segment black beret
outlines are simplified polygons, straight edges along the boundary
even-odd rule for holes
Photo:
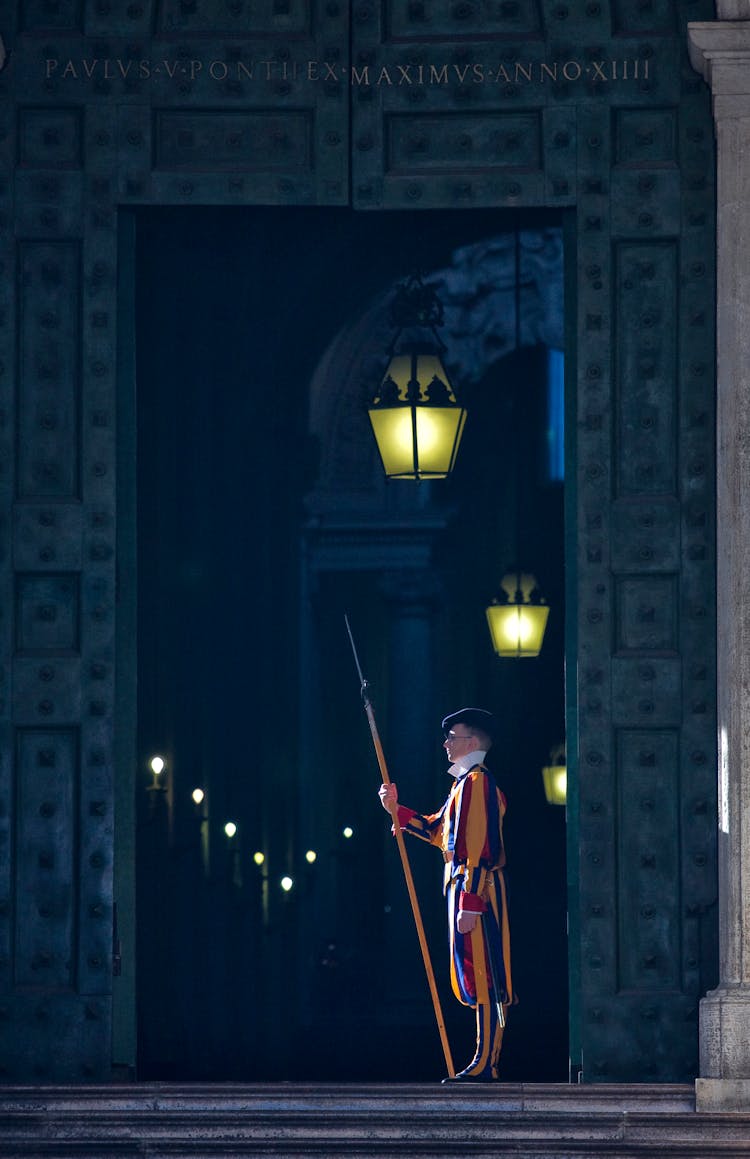
[[[446,736],[452,727],[457,724],[462,723],[471,728],[475,728],[486,733],[492,738],[495,732],[495,721],[493,715],[486,710],[468,707],[445,717],[442,722],[442,727]]]

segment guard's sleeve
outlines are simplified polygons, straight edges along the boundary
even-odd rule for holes
[[[459,909],[475,913],[484,913],[487,907],[483,897],[488,874],[504,862],[502,843],[502,817],[505,810],[504,799],[486,773],[479,769],[468,774],[461,782],[456,805],[456,819],[453,858],[455,867],[463,870],[453,876],[461,878],[461,890],[458,901]]]
[[[435,845],[441,846],[442,825],[445,806],[435,814],[423,815],[405,806],[398,805],[397,809],[399,826],[402,831]]]

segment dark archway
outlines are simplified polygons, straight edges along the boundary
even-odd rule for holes
[[[442,1063],[416,947],[375,796],[377,783],[341,615],[346,606],[359,628],[394,759],[428,806],[445,790],[436,721],[458,699],[486,697],[506,720],[495,767],[512,801],[509,844],[516,849],[517,954],[523,1003],[507,1048],[507,1078],[561,1080],[567,1076],[564,819],[543,801],[540,767],[564,728],[562,678],[564,585],[561,490],[532,468],[525,496],[536,531],[529,541],[555,607],[546,656],[513,674],[491,655],[482,613],[509,553],[513,458],[521,446],[529,463],[543,442],[545,364],[537,345],[464,374],[472,415],[458,472],[441,489],[382,485],[372,446],[353,438],[336,447],[338,478],[321,507],[320,479],[331,481],[332,442],[312,445],[307,436],[308,388],[312,379],[329,408],[349,407],[361,384],[330,342],[416,262],[429,270],[447,268],[457,247],[502,234],[510,222],[497,214],[356,215],[345,211],[254,210],[139,214],[138,304],[140,648],[139,1022],[143,1078],[439,1078]],[[445,975],[438,870],[414,854],[438,972]],[[402,671],[404,639],[433,649],[433,672]],[[168,792],[148,792],[147,757],[160,750],[167,761]],[[454,550],[457,523],[470,531],[476,556],[467,570]],[[458,1049],[468,1026],[443,985],[444,1004]],[[373,1000],[383,978],[399,979],[400,1006]],[[391,1040],[396,1019],[410,1028],[394,1061]],[[284,872],[296,880],[289,895],[278,888]],[[197,808],[189,795],[199,784],[207,799]],[[366,1053],[351,1050],[353,1032],[367,1043]],[[395,708],[406,690],[413,698],[405,713]],[[222,833],[228,819],[240,827],[232,840]],[[341,837],[348,821],[356,837]]]

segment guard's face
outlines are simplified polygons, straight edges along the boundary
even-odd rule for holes
[[[469,732],[465,725],[459,723],[447,733],[443,746],[452,765],[475,749],[477,744],[475,736]]]

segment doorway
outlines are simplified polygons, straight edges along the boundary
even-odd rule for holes
[[[137,853],[139,1078],[186,1080],[373,1080],[441,1077],[442,1061],[409,914],[391,867],[393,852],[375,796],[378,780],[341,616],[347,609],[359,633],[395,778],[425,794],[422,808],[437,807],[446,790],[438,720],[446,711],[478,699],[499,714],[503,728],[491,764],[511,803],[507,823],[516,986],[520,996],[503,1052],[505,1081],[564,1081],[568,1074],[565,831],[564,810],[545,801],[540,770],[564,735],[564,555],[563,482],[548,456],[555,437],[550,349],[527,319],[531,342],[506,350],[489,325],[475,375],[463,392],[470,416],[454,476],[430,487],[382,483],[374,457],[365,461],[355,445],[326,445],[326,427],[314,424],[311,383],[318,383],[319,412],[337,413],[353,327],[414,267],[433,274],[519,230],[552,234],[560,222],[536,213],[513,219],[495,211],[359,214],[345,210],[142,210],[137,216],[138,550],[139,565]],[[490,649],[483,612],[512,553],[516,529],[507,503],[522,459],[524,545],[553,611],[542,655],[537,660],[498,660]],[[418,622],[432,659],[428,684],[418,672],[425,721],[397,711],[399,676],[392,671],[393,601],[405,572],[433,575],[435,592],[416,591],[412,603],[431,605]],[[455,1056],[472,1029],[447,992],[442,908],[435,865],[416,849],[413,858]],[[394,1060],[393,1032],[404,1011],[375,1000],[394,980],[405,989],[409,1023]],[[328,507],[319,503],[321,479],[334,461],[338,482]],[[427,568],[413,569],[409,552],[425,552],[425,509],[432,517]],[[382,546],[399,527],[402,568]],[[341,524],[346,511],[363,515],[352,535]]]

